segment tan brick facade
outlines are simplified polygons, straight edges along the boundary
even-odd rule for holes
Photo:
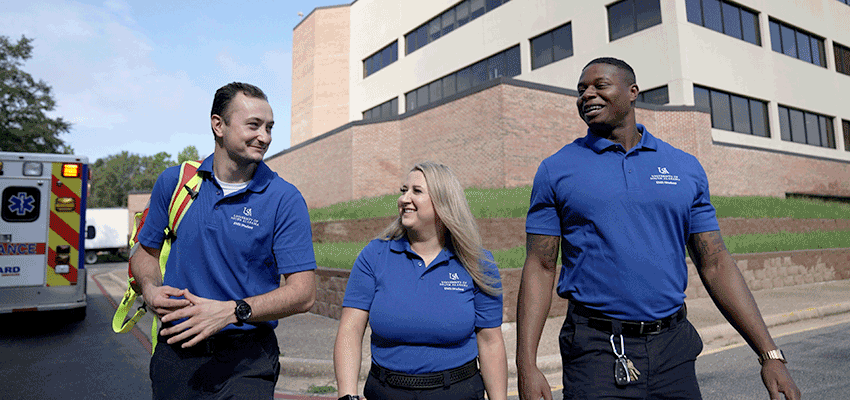
[[[448,164],[457,172],[465,187],[512,187],[530,184],[541,160],[586,133],[586,126],[577,116],[574,93],[560,88],[501,78],[471,93],[419,111],[409,112],[389,121],[349,123],[316,138],[269,157],[266,161],[271,168],[300,189],[310,207],[319,207],[350,200],[395,192],[404,172],[418,161],[432,160]],[[697,157],[705,167],[713,195],[749,195],[782,197],[787,193],[804,193],[850,197],[850,165],[846,162],[718,143],[713,140],[709,114],[687,106],[669,107],[637,108],[637,117],[654,135]]]
[[[303,142],[348,122],[349,100],[349,67],[350,5],[318,8],[309,14],[293,31],[292,99],[290,143],[294,144]]]

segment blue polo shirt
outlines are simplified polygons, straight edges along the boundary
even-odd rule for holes
[[[444,248],[429,266],[424,265],[422,258],[412,251],[407,238],[389,241],[374,239],[361,252],[355,262],[347,286],[343,305],[368,311],[371,330],[371,352],[373,361],[382,367],[408,374],[430,373],[458,367],[474,359],[478,354],[475,329],[499,327],[502,322],[502,296],[491,296],[478,289],[458,258],[450,248]],[[488,261],[485,273],[498,279],[499,275],[496,265]],[[485,251],[486,259],[492,260],[492,255]]]
[[[185,214],[179,226],[167,261],[164,284],[180,289],[187,288],[194,294],[206,298],[225,301],[246,298],[266,293],[280,287],[280,275],[315,269],[316,265],[312,244],[311,226],[305,201],[298,190],[269,169],[263,161],[259,163],[253,178],[247,187],[225,196],[221,188],[213,177],[213,157],[209,156],[200,166],[199,172],[203,178],[198,195]],[[179,176],[179,166],[167,168],[159,177],[151,193],[150,210],[139,236],[139,242],[148,247],[161,248],[168,217],[168,206]],[[277,327],[277,321],[269,321],[261,324]],[[240,329],[251,329],[252,324],[244,324]],[[230,324],[226,329],[239,328]]]
[[[558,282],[558,295],[574,300],[615,318],[638,321],[656,320],[670,315],[684,303],[684,292],[687,286],[686,243],[690,234],[719,229],[714,208],[711,204],[706,174],[696,158],[654,137],[641,125],[637,125],[642,134],[639,144],[627,152],[621,145],[589,133],[566,146],[542,162],[535,176],[526,224],[526,233],[561,237],[563,267]]]

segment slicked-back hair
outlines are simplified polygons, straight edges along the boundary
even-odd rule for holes
[[[248,97],[257,98],[268,101],[266,94],[258,87],[247,83],[237,82],[233,82],[219,88],[215,94],[211,112],[211,115],[218,115],[223,119],[225,124],[228,124],[228,107],[237,94],[241,92]]]
[[[480,233],[467,201],[463,188],[454,172],[446,165],[429,161],[413,165],[411,171],[419,171],[423,173],[431,200],[437,216],[445,228],[445,240],[451,244],[455,253],[479,289],[490,295],[497,295],[501,293],[498,279],[486,273],[484,267],[486,262],[481,241]],[[384,230],[377,238],[381,240],[395,240],[406,236],[406,229],[401,223],[400,215],[388,226]]]
[[[610,57],[601,57],[590,61],[588,64],[586,64],[582,71],[583,71],[593,64],[606,64],[614,66],[619,68],[625,73],[626,83],[630,85],[636,83],[636,77],[635,73],[633,69],[629,64],[622,60],[616,58]]]

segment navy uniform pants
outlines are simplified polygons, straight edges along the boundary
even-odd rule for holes
[[[150,364],[150,376],[152,384],[153,399],[272,399],[280,368],[278,343],[273,330],[269,328],[258,328],[247,332],[225,332],[217,334],[188,349],[182,349],[179,344],[170,345],[166,343],[167,337],[160,336]]]
[[[701,399],[695,371],[695,362],[704,345],[693,325],[686,319],[676,322],[660,333],[652,335],[623,336],[626,357],[631,360],[640,373],[638,380],[624,386],[617,385],[614,376],[614,366],[616,359],[611,343],[611,333],[602,331],[588,325],[588,318],[575,314],[570,306],[559,336],[563,367],[563,399]],[[617,350],[621,352],[619,336],[615,336]]]

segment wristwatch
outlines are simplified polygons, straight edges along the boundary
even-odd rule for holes
[[[759,355],[759,363],[762,364],[767,360],[778,360],[784,363],[788,363],[784,356],[784,353],[779,349],[775,349]]]
[[[243,300],[235,300],[236,304],[235,311],[235,315],[237,319],[236,325],[239,326],[246,322],[251,318],[252,314],[252,310],[249,304]]]
[[[346,395],[341,397],[337,400],[359,400],[362,398],[358,395],[354,395],[348,394]]]

